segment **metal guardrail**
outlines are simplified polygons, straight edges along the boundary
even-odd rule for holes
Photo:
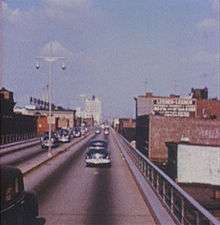
[[[23,134],[18,134],[2,135],[0,137],[0,145],[8,144],[11,143],[20,141],[30,139],[36,137],[36,133],[25,133]]]
[[[119,140],[123,146],[126,144],[128,151],[129,155],[137,167],[144,177],[150,184],[160,199],[167,208],[171,214],[179,224],[184,225],[220,225],[220,222],[194,199],[188,194],[178,185],[160,169],[156,166],[147,158],[141,153],[137,149],[133,148],[127,140],[119,134]]]

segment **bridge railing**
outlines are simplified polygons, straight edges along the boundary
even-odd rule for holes
[[[153,188],[160,199],[178,223],[182,225],[220,225],[220,222],[194,199],[188,194],[178,185],[160,169],[156,166],[146,157],[140,152],[136,149],[132,147],[126,139],[120,135],[121,144],[126,144],[128,153],[139,170],[145,178],[150,184],[152,188]]]
[[[12,134],[4,135],[0,135],[0,145],[2,145],[6,144],[20,141],[36,137],[37,136],[36,133],[25,133],[23,134]]]

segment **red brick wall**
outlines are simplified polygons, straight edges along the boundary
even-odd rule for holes
[[[37,133],[41,135],[45,132],[48,131],[49,127],[47,120],[47,117],[45,116],[39,116],[37,119]]]
[[[216,188],[215,188],[210,185],[206,185],[190,184],[181,184],[179,183],[180,186],[195,199],[201,203],[209,203],[207,202],[213,201],[214,197],[214,192]]]
[[[220,145],[220,121],[214,120],[207,120],[187,118],[174,117],[170,117],[156,116],[150,115],[149,126],[149,158],[153,161],[160,163],[167,162],[168,155],[167,148],[164,142],[179,142],[182,136],[188,137],[190,142],[197,144],[201,144]]]
[[[210,118],[212,116],[216,116],[216,118],[220,119],[220,101],[218,100],[197,100],[197,117],[202,118]]]
[[[220,191],[220,186],[216,186],[205,184],[193,184],[179,183],[180,186],[196,200],[201,204],[208,209],[216,209],[220,210],[220,200],[215,198],[215,193],[216,191]]]

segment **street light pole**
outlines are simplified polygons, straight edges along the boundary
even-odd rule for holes
[[[48,156],[51,157],[52,155],[51,146],[52,148],[51,139],[51,135],[52,129],[51,124],[52,126],[51,122],[52,124],[52,62],[49,62],[49,78],[48,76],[49,80],[48,82],[49,86],[48,94],[49,108],[49,143]]]
[[[53,47],[51,42],[50,44],[50,54],[51,55],[47,56],[36,57],[37,60],[42,60],[48,62],[49,71],[48,72],[48,82],[49,88],[48,92],[49,110],[48,120],[49,128],[49,142],[48,153],[48,157],[51,157],[52,155],[52,150],[51,152],[52,145],[51,141],[52,131],[52,75],[53,63],[59,60],[64,60],[65,58],[66,57],[61,57],[53,56]],[[66,68],[64,64],[62,64],[62,69],[65,70]],[[36,65],[36,69],[39,69],[40,67],[38,63]]]

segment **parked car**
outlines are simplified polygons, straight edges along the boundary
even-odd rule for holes
[[[68,132],[69,132],[70,139],[73,139],[74,137],[74,128],[68,128]]]
[[[105,128],[104,130],[104,134],[107,135],[109,135],[110,131],[109,132],[109,128]]]
[[[49,132],[45,132],[47,133],[43,133],[45,134],[40,138],[41,142],[41,147],[44,149],[49,147]],[[52,132],[51,135],[51,147],[57,147],[59,145],[59,141],[56,133],[54,132]]]
[[[70,142],[71,139],[69,131],[66,129],[60,129],[58,132],[58,138],[59,142],[65,143]]]
[[[40,217],[38,213],[38,204],[37,199],[35,194],[31,192],[24,191],[23,175],[20,169],[15,168],[6,166],[1,166],[0,169],[1,191],[1,207],[0,211],[1,225],[41,225],[45,224],[45,219]]]
[[[103,147],[101,148],[90,147],[86,153],[86,156],[85,161],[87,166],[92,165],[102,165],[104,164],[111,165],[111,162],[110,155],[106,148]]]
[[[101,129],[100,128],[96,128],[95,130],[95,134],[100,134],[101,133]]]
[[[81,135],[85,135],[86,134],[86,130],[85,127],[81,127],[80,129],[81,133]]]
[[[81,137],[81,133],[80,128],[76,127],[73,129],[73,136],[77,138],[77,137]]]

